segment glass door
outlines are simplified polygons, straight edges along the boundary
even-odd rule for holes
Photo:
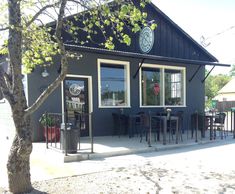
[[[65,105],[64,109],[67,114],[67,122],[72,124],[73,125],[79,125],[81,129],[81,136],[88,136],[89,134],[89,115],[88,90],[88,79],[86,78],[67,77],[64,82],[64,98],[65,102],[64,105]]]

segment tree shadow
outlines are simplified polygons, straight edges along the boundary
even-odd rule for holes
[[[35,189],[34,189],[29,193],[27,194],[47,194],[49,193],[45,192]]]
[[[40,191],[36,189],[33,189],[31,192],[27,193],[24,194],[49,194],[46,192]],[[10,191],[5,188],[0,187],[0,193],[3,194],[13,194],[10,192],[8,192]]]

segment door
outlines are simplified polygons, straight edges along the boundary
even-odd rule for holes
[[[88,78],[67,77],[64,81],[64,101],[65,99],[64,108],[66,115],[67,113],[66,118],[67,122],[78,126],[79,125],[81,129],[81,136],[88,136],[89,134],[89,103],[88,98],[89,100],[88,93]]]

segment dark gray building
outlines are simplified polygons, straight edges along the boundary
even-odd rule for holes
[[[204,89],[205,65],[223,65],[217,63],[217,59],[209,53],[161,11],[152,4],[146,6],[149,21],[154,20],[159,25],[154,32],[148,27],[144,27],[139,34],[131,34],[132,42],[130,47],[117,43],[113,51],[100,48],[92,44],[88,44],[84,46],[72,43],[66,34],[65,39],[69,40],[65,47],[70,51],[76,52],[81,56],[79,60],[75,59],[69,59],[69,72],[67,77],[61,85],[46,101],[32,117],[32,124],[34,131],[34,140],[41,140],[42,136],[43,130],[38,121],[42,113],[47,112],[65,113],[69,115],[75,111],[79,112],[92,113],[91,121],[86,121],[84,136],[89,134],[89,127],[92,121],[93,130],[95,136],[108,135],[112,135],[113,127],[112,113],[122,111],[127,114],[133,114],[139,112],[158,112],[169,106],[173,112],[180,111],[184,111],[184,129],[188,126],[187,121],[190,115],[196,111],[204,111],[204,106],[205,94]],[[41,73],[45,70],[41,68],[36,68],[33,73],[27,76],[27,94],[29,106],[31,105],[44,89],[58,76],[59,65],[55,59],[55,65],[46,69],[49,75]]]

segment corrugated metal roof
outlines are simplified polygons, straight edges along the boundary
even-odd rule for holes
[[[205,65],[220,66],[229,67],[232,65],[214,62],[206,61],[194,60],[178,58],[161,56],[154,55],[144,54],[129,52],[113,50],[107,50],[107,49],[91,47],[74,45],[70,44],[65,44],[66,49],[76,51],[85,52],[89,52],[99,54],[107,54],[111,55],[129,57],[139,59],[155,60],[156,61],[159,63],[163,62],[167,62],[183,64],[194,65]]]

